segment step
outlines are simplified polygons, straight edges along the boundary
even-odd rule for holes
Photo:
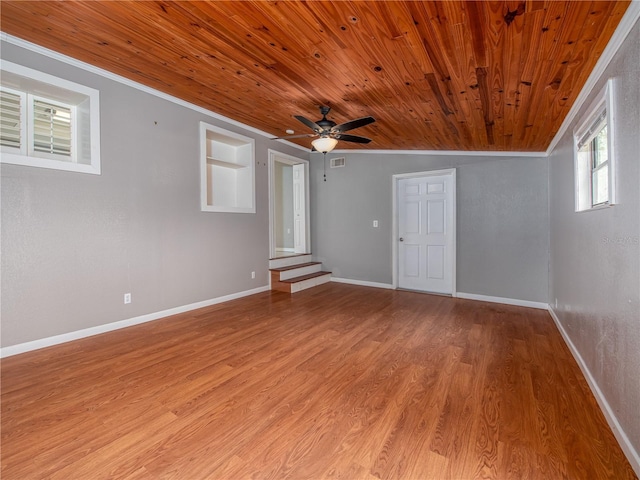
[[[313,273],[320,271],[322,266],[321,262],[309,262],[305,263],[270,269],[272,274],[277,273],[276,278],[281,281]]]
[[[312,261],[312,256],[309,252],[304,254],[286,256],[273,258],[269,260],[269,269],[280,268],[298,264],[307,263]]]
[[[300,291],[329,282],[331,278],[331,272],[321,271],[281,281],[274,281],[273,278],[276,274],[275,272],[272,273],[272,280],[271,289],[290,293],[294,293]]]

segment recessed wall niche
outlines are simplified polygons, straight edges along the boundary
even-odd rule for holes
[[[201,157],[201,210],[211,212],[250,213],[255,213],[255,143],[254,139],[206,123],[201,121],[200,125]]]

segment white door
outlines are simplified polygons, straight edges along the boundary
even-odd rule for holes
[[[306,236],[305,232],[306,228],[305,181],[305,164],[297,164],[293,166],[293,200],[294,230],[294,253],[307,253],[306,248]]]
[[[439,175],[430,175],[398,179],[397,187],[398,231],[397,245],[398,273],[398,288],[446,294],[453,294],[454,282],[454,251],[455,247],[454,234],[455,230],[454,219],[454,173]]]

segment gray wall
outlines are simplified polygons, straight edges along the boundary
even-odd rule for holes
[[[1,58],[98,89],[101,100],[101,145],[102,175],[98,176],[5,164],[1,166],[2,235],[1,240],[2,346],[8,346],[101,325],[268,285],[269,250],[267,148],[307,159],[307,153],[284,145],[122,84],[3,42]],[[201,212],[199,200],[199,124],[201,120],[256,138],[256,214],[233,214]],[[123,305],[123,293],[131,292],[133,303]],[[250,271],[256,271],[256,279],[251,280]]]
[[[550,156],[550,302],[560,321],[636,450],[640,452],[640,418],[638,414],[640,402],[640,112],[640,24],[636,24],[588,98],[580,116],[610,76],[615,79],[616,98],[614,102],[617,114],[616,133],[617,189],[619,204],[610,208],[579,213],[574,212],[574,189],[572,132],[576,121],[569,129]]]
[[[337,277],[388,284],[392,283],[392,175],[457,167],[457,288],[459,292],[539,302],[547,302],[548,246],[547,158],[538,157],[499,157],[428,155],[340,153],[327,155],[327,165],[332,156],[346,156],[346,167],[333,169],[327,168],[327,182],[323,182],[323,160],[321,154],[313,154],[311,161],[311,192],[312,242],[315,256]],[[379,220],[379,228],[372,228],[372,220]]]

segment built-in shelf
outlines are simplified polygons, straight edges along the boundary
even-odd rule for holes
[[[252,138],[237,134],[201,121],[200,126],[201,148],[201,210],[213,212],[255,213],[255,142]]]
[[[211,157],[207,157],[207,163],[209,164],[227,168],[235,169],[246,168],[246,166],[244,165],[229,162],[216,159]]]

